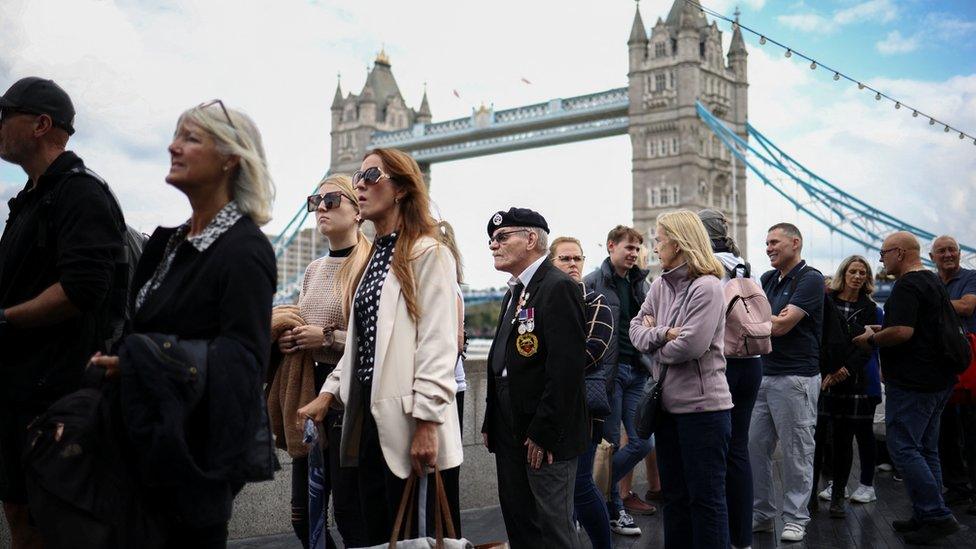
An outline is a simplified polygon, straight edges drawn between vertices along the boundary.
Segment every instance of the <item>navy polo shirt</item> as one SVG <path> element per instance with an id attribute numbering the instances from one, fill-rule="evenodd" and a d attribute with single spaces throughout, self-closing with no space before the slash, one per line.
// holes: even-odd
<path id="1" fill-rule="evenodd" d="M 819 374 L 819 360 L 825 290 L 824 276 L 814 268 L 806 268 L 806 262 L 802 261 L 783 277 L 775 269 L 762 276 L 764 290 L 770 303 L 773 316 L 777 315 L 790 304 L 805 312 L 804 317 L 787 333 L 778 337 L 772 337 L 772 353 L 763 356 L 763 375 L 785 375 L 814 376 Z"/>
<path id="2" fill-rule="evenodd" d="M 976 295 L 976 270 L 960 268 L 958 272 L 945 284 L 948 293 L 951 300 L 959 300 L 964 296 L 969 294 Z M 976 333 L 976 312 L 966 317 L 959 317 L 967 333 Z"/>

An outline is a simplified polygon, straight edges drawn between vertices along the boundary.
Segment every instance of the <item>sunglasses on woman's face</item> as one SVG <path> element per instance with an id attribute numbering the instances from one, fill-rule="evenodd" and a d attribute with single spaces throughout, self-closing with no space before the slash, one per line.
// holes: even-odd
<path id="1" fill-rule="evenodd" d="M 364 181 L 367 185 L 374 185 L 384 178 L 391 178 L 390 176 L 384 173 L 377 167 L 371 167 L 364 170 L 359 170 L 354 173 L 352 179 L 353 185 L 357 185 L 360 181 Z"/>
<path id="2" fill-rule="evenodd" d="M 340 191 L 334 191 L 322 195 L 314 194 L 307 197 L 307 212 L 313 212 L 317 210 L 320 204 L 324 204 L 325 210 L 331 210 L 340 206 L 343 195 Z"/>

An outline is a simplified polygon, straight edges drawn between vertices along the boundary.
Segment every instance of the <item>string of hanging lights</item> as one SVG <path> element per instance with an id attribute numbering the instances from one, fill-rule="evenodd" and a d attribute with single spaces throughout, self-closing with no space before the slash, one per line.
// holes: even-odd
<path id="1" fill-rule="evenodd" d="M 886 100 L 892 103 L 895 109 L 899 110 L 903 107 L 911 111 L 914 118 L 927 118 L 930 126 L 938 126 L 943 128 L 944 133 L 958 133 L 958 140 L 971 139 L 976 146 L 976 136 L 959 129 L 897 99 L 859 80 L 852 77 L 837 69 L 830 67 L 795 49 L 769 37 L 758 31 L 740 23 L 737 15 L 734 20 L 704 6 L 697 0 L 685 0 L 686 3 L 698 9 L 704 14 L 731 24 L 733 31 L 737 28 L 743 31 L 748 32 L 758 37 L 758 44 L 763 45 L 770 43 L 783 49 L 785 58 L 796 57 L 810 62 L 810 69 L 815 70 L 819 68 L 833 73 L 833 80 L 838 82 L 841 78 L 857 85 L 859 90 L 868 90 L 875 93 L 874 97 L 876 101 Z"/>

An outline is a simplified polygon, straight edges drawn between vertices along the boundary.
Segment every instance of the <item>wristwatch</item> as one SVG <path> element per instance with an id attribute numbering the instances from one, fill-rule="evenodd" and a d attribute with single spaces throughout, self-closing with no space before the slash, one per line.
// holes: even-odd
<path id="1" fill-rule="evenodd" d="M 331 347 L 335 340 L 334 332 L 334 328 L 330 327 L 323 327 L 323 340 L 322 347 L 324 348 Z"/>

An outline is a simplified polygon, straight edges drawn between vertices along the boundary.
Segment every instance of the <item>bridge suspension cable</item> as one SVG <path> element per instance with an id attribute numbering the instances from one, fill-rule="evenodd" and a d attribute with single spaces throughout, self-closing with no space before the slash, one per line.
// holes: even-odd
<path id="1" fill-rule="evenodd" d="M 976 146 L 976 136 L 938 119 L 917 108 L 910 106 L 882 91 L 841 71 L 824 64 L 817 60 L 758 31 L 740 23 L 738 19 L 738 10 L 734 20 L 707 7 L 697 0 L 685 0 L 686 3 L 713 17 L 731 23 L 733 30 L 740 29 L 756 36 L 760 45 L 764 45 L 768 42 L 783 49 L 785 57 L 790 58 L 794 56 L 810 63 L 810 69 L 815 70 L 819 68 L 833 73 L 833 80 L 838 81 L 842 79 L 858 85 L 859 90 L 867 90 L 874 93 L 874 98 L 878 101 L 885 100 L 891 103 L 897 111 L 905 107 L 905 112 L 911 111 L 914 118 L 921 118 L 928 121 L 930 126 L 936 127 L 951 135 L 958 135 L 959 140 L 970 140 Z"/>
<path id="2" fill-rule="evenodd" d="M 749 141 L 744 139 L 711 113 L 705 106 L 698 102 L 697 111 L 699 116 L 739 161 L 743 162 L 754 174 L 796 208 L 811 217 L 830 230 L 868 249 L 880 251 L 884 237 L 895 231 L 906 231 L 912 233 L 924 243 L 933 240 L 937 235 L 911 224 L 866 203 L 820 177 L 795 160 L 750 124 L 745 124 Z M 976 268 L 976 248 L 959 242 L 961 255 L 960 263 L 967 268 Z M 791 193 L 788 186 L 793 183 L 801 192 Z M 926 259 L 926 263 L 931 267 L 931 262 Z"/>

